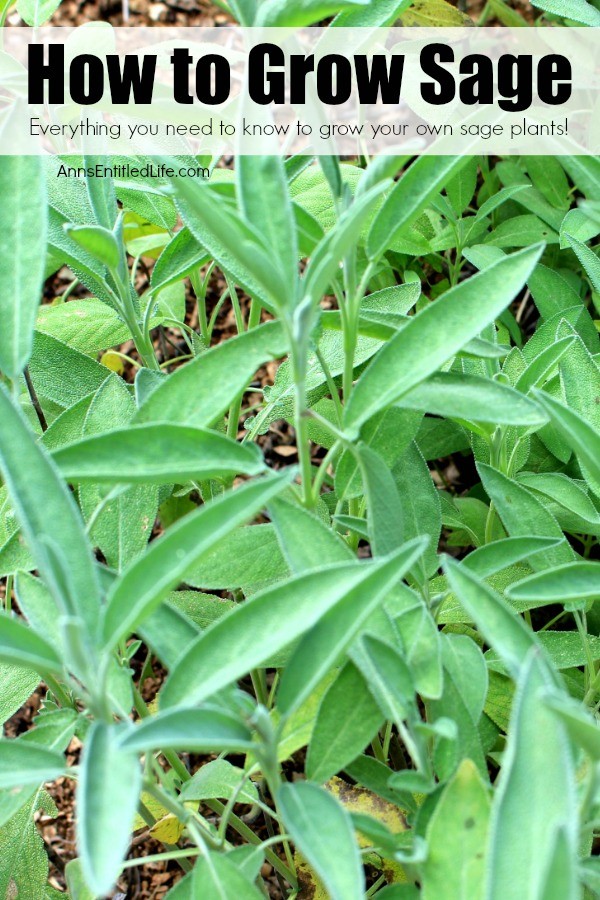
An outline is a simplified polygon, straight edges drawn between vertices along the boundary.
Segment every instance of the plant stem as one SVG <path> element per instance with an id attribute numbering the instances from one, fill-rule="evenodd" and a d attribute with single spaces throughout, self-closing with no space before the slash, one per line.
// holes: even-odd
<path id="1" fill-rule="evenodd" d="M 172 860 L 179 860 L 200 855 L 201 851 L 198 847 L 188 847 L 190 848 L 178 849 L 160 854 L 153 854 L 133 859 L 126 860 L 123 864 L 123 869 L 131 868 L 139 865 L 143 865 Z"/>
<path id="2" fill-rule="evenodd" d="M 231 813 L 229 817 L 229 825 L 250 843 L 258 846 L 262 843 L 259 837 L 235 814 Z M 161 753 L 184 784 L 192 777 L 174 750 L 162 750 Z M 265 849 L 265 855 L 270 864 L 282 874 L 290 884 L 295 885 L 296 881 L 294 874 L 279 858 L 274 852 Z M 148 717 L 148 710 L 136 686 L 134 690 L 134 704 L 141 717 Z M 217 800 L 205 800 L 203 804 L 221 816 L 225 810 L 225 806 Z M 165 808 L 170 808 L 164 803 Z"/>
<path id="3" fill-rule="evenodd" d="M 292 345 L 291 359 L 294 384 L 295 403 L 294 414 L 294 423 L 302 483 L 302 495 L 304 505 L 308 508 L 314 508 L 315 500 L 312 490 L 312 473 L 311 450 L 307 427 L 308 423 L 305 415 L 307 408 L 306 381 L 306 355 L 302 353 L 298 346 L 294 346 L 294 341 L 289 341 Z"/>
<path id="4" fill-rule="evenodd" d="M 76 709 L 75 704 L 57 680 L 51 675 L 47 674 L 44 679 L 49 690 L 52 692 L 63 708 L 67 708 Z"/>
<path id="5" fill-rule="evenodd" d="M 265 856 L 269 863 L 295 888 L 297 887 L 297 880 L 293 872 L 276 854 L 265 848 Z M 256 846 L 263 844 L 261 840 L 237 815 L 232 813 L 230 817 L 230 826 L 250 843 Z M 224 804 L 217 800 L 204 800 L 204 804 L 220 815 L 224 812 L 225 808 Z"/>
<path id="6" fill-rule="evenodd" d="M 255 669 L 250 673 L 253 687 L 257 701 L 266 707 L 268 707 L 268 690 L 266 684 L 265 673 L 265 669 Z"/>
<path id="7" fill-rule="evenodd" d="M 5 589 L 5 612 L 10 613 L 12 609 L 12 593 L 14 576 L 10 574 L 6 576 Z"/>
<path id="8" fill-rule="evenodd" d="M 23 373 L 27 389 L 43 433 L 47 430 L 48 426 L 45 416 L 40 404 L 27 366 L 25 368 Z"/>

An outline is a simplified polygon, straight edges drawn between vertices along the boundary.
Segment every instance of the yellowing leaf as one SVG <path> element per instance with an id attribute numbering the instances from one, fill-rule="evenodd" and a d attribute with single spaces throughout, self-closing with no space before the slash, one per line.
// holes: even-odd
<path id="1" fill-rule="evenodd" d="M 334 777 L 325 784 L 325 788 L 329 790 L 344 806 L 348 812 L 367 815 L 386 826 L 391 833 L 396 834 L 409 830 L 403 811 L 397 806 L 365 788 L 356 785 L 351 786 L 338 777 Z M 385 858 L 373 853 L 366 856 L 365 861 L 380 870 L 388 883 L 402 883 L 407 881 L 407 876 L 402 866 L 394 860 Z M 360 847 L 370 846 L 370 840 L 357 831 L 357 839 Z"/>
<path id="2" fill-rule="evenodd" d="M 469 16 L 444 0 L 415 0 L 408 10 L 401 15 L 400 21 L 403 26 L 440 27 L 453 27 L 470 26 L 474 24 Z"/>
<path id="3" fill-rule="evenodd" d="M 310 898 L 310 900 L 329 900 L 329 895 L 323 887 L 321 883 L 310 867 L 298 852 L 294 856 L 294 862 L 298 881 L 299 891 L 298 896 L 303 897 Z"/>
<path id="4" fill-rule="evenodd" d="M 150 829 L 150 835 L 165 844 L 176 844 L 180 838 L 184 830 L 185 826 L 175 815 L 169 813 L 157 821 L 154 826 Z"/>
<path id="5" fill-rule="evenodd" d="M 407 830 L 408 826 L 403 812 L 399 807 L 365 788 L 349 785 L 338 777 L 334 777 L 325 784 L 325 788 L 337 798 L 349 813 L 360 813 L 369 816 L 385 825 L 394 835 Z M 359 836 L 359 845 L 364 846 L 368 845 L 368 841 Z"/>
<path id="6" fill-rule="evenodd" d="M 149 793 L 143 792 L 139 800 L 152 816 L 154 819 L 159 820 L 166 816 L 168 813 L 167 809 Z M 147 824 L 141 815 L 137 814 L 135 818 L 133 826 L 133 832 L 146 827 L 147 827 Z"/>
<path id="7" fill-rule="evenodd" d="M 115 372 L 120 375 L 124 373 L 124 365 L 122 357 L 114 351 L 108 349 L 102 356 L 100 362 L 103 365 L 111 371 Z"/>

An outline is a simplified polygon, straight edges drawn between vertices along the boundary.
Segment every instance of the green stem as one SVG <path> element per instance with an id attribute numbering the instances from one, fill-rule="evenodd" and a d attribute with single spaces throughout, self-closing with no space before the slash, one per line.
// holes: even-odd
<path id="1" fill-rule="evenodd" d="M 51 675 L 47 674 L 44 679 L 48 688 L 52 692 L 63 708 L 69 708 L 76 709 L 76 706 L 74 702 L 69 696 L 57 680 Z"/>
<path id="2" fill-rule="evenodd" d="M 239 421 L 242 403 L 243 392 L 232 403 L 229 410 L 227 426 L 227 436 L 236 441 L 239 425 Z"/>
<path id="3" fill-rule="evenodd" d="M 313 482 L 312 492 L 314 497 L 319 498 L 321 490 L 324 481 L 327 476 L 327 470 L 329 466 L 334 460 L 342 446 L 340 441 L 336 440 L 332 446 L 327 452 L 325 456 L 322 460 Z"/>
<path id="4" fill-rule="evenodd" d="M 372 740 L 371 744 L 373 751 L 374 757 L 381 762 L 386 764 L 387 762 L 380 739 L 377 734 Z"/>
<path id="5" fill-rule="evenodd" d="M 245 325 L 235 285 L 226 276 L 226 280 L 234 314 L 235 317 L 238 334 L 242 334 L 245 330 Z"/>
<path id="6" fill-rule="evenodd" d="M 295 888 L 297 887 L 297 879 L 290 867 L 289 869 L 276 854 L 269 850 L 265 849 L 265 856 L 269 863 Z M 255 846 L 259 846 L 263 843 L 259 837 L 236 815 L 231 813 L 229 825 L 250 843 Z M 217 800 L 204 800 L 204 804 L 221 816 L 225 810 L 225 805 Z"/>
<path id="7" fill-rule="evenodd" d="M 492 542 L 493 534 L 493 529 L 495 518 L 495 510 L 493 501 L 491 501 L 488 511 L 485 527 L 485 544 L 488 544 Z"/>
<path id="8" fill-rule="evenodd" d="M 11 573 L 6 577 L 5 588 L 5 609 L 7 613 L 10 613 L 12 609 L 12 593 L 14 577 Z"/>
<path id="9" fill-rule="evenodd" d="M 307 407 L 306 380 L 306 364 L 305 357 L 291 341 L 292 347 L 291 358 L 295 397 L 294 424 L 296 435 L 296 440 L 301 472 L 303 504 L 308 508 L 313 508 L 315 504 L 315 499 L 312 492 L 312 470 L 310 441 L 309 441 L 306 415 Z"/>
<path id="10" fill-rule="evenodd" d="M 318 347 L 317 346 L 316 352 L 317 358 L 325 376 L 331 397 L 335 405 L 337 417 L 337 423 L 341 428 L 343 417 L 343 407 L 339 396 L 339 392 L 332 375 L 326 360 Z"/>
<path id="11" fill-rule="evenodd" d="M 130 332 L 137 351 L 145 366 L 156 371 L 160 371 L 159 365 L 149 333 L 150 315 L 144 317 L 144 328 L 139 327 L 138 316 L 131 294 L 131 285 L 126 277 L 121 277 L 119 272 L 113 270 L 112 275 L 117 286 L 120 312 Z"/>
<path id="12" fill-rule="evenodd" d="M 231 813 L 229 819 L 229 825 L 241 836 L 254 845 L 261 845 L 261 840 L 237 815 Z M 192 777 L 173 749 L 160 751 L 164 757 L 183 783 L 189 781 Z M 287 879 L 290 884 L 296 885 L 295 875 L 279 858 L 273 851 L 265 850 L 265 855 L 272 866 L 276 869 Z M 149 714 L 147 708 L 137 688 L 134 688 L 134 704 L 140 716 L 146 718 Z M 225 812 L 225 807 L 219 800 L 204 800 L 205 805 L 221 816 Z M 171 801 L 173 805 L 177 801 Z M 164 802 L 165 808 L 169 808 Z"/>
<path id="13" fill-rule="evenodd" d="M 200 855 L 201 851 L 198 847 L 189 847 L 189 848 L 173 850 L 162 854 L 154 854 L 126 860 L 123 864 L 123 869 L 131 868 L 140 865 L 165 862 L 172 860 L 179 860 Z"/>
<path id="14" fill-rule="evenodd" d="M 200 333 L 205 344 L 209 347 L 210 341 L 210 331 L 207 319 L 206 306 L 206 295 L 210 276 L 214 263 L 208 270 L 204 279 L 201 281 L 199 277 L 199 272 L 190 274 L 190 281 L 196 296 L 197 304 L 198 317 L 200 329 Z"/>
<path id="15" fill-rule="evenodd" d="M 260 324 L 261 317 L 262 307 L 259 301 L 255 297 L 251 301 L 250 311 L 248 325 L 248 330 L 251 330 L 256 327 Z"/>
<path id="16" fill-rule="evenodd" d="M 357 341 L 358 328 L 353 316 L 349 315 L 347 321 L 343 336 L 344 356 L 343 387 L 343 392 L 344 404 L 348 403 L 353 386 L 354 361 Z"/>
<path id="17" fill-rule="evenodd" d="M 138 810 L 139 814 L 150 830 L 155 825 L 157 820 L 148 809 L 141 800 L 138 803 Z M 146 864 L 147 857 L 141 857 L 136 859 L 126 861 L 122 867 L 127 869 L 128 865 Z M 177 861 L 180 868 L 186 873 L 190 872 L 192 868 L 191 864 L 185 858 Z M 163 847 L 169 852 L 174 854 L 178 852 L 176 845 L 172 845 L 163 841 L 161 841 Z M 189 853 L 184 854 L 189 856 Z M 185 851 L 178 851 L 182 853 Z"/>
<path id="18" fill-rule="evenodd" d="M 251 679 L 257 701 L 268 708 L 268 702 L 269 696 L 266 681 L 264 669 L 256 669 L 251 672 Z"/>
<path id="19" fill-rule="evenodd" d="M 580 614 L 578 610 L 573 610 L 573 615 L 582 643 L 586 659 L 586 687 L 589 691 L 590 685 L 594 684 L 596 676 L 596 669 L 593 655 L 590 647 L 589 636 L 587 632 L 587 624 Z"/>

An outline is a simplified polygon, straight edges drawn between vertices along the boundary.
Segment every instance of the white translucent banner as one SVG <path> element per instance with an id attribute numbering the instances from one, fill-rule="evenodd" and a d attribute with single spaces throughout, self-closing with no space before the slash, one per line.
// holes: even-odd
<path id="1" fill-rule="evenodd" d="M 600 154 L 600 47 L 598 29 L 586 28 L 317 29 L 165 28 L 115 28 L 104 22 L 74 28 L 4 28 L 0 34 L 0 151 L 3 155 L 48 153 L 141 156 L 290 153 L 363 155 L 417 153 L 456 154 L 464 153 L 549 155 Z"/>

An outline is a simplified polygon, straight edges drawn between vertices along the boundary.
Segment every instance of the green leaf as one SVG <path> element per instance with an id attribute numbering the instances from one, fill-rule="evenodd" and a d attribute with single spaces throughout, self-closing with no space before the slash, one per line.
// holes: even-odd
<path id="1" fill-rule="evenodd" d="M 104 227 L 97 225 L 65 225 L 65 230 L 68 236 L 113 273 L 118 270 L 121 258 L 119 245 L 113 233 Z"/>
<path id="2" fill-rule="evenodd" d="M 566 171 L 573 183 L 577 184 L 581 192 L 590 200 L 600 200 L 600 162 L 596 156 L 562 156 L 557 158 Z"/>
<path id="3" fill-rule="evenodd" d="M 2 864 L 0 868 L 0 896 L 6 899 L 16 897 L 20 900 L 39 900 L 44 897 L 48 882 L 48 860 L 43 840 L 34 820 L 37 812 L 53 817 L 58 815 L 58 811 L 50 796 L 44 791 L 40 790 L 28 795 L 20 809 L 0 827 L 0 845 L 2 849 Z"/>
<path id="4" fill-rule="evenodd" d="M 172 667 L 181 652 L 181 647 L 187 645 L 199 634 L 200 630 L 191 619 L 167 602 L 163 602 L 138 628 L 138 633 L 167 668 Z"/>
<path id="5" fill-rule="evenodd" d="M 541 700 L 542 694 L 554 686 L 546 668 L 533 650 L 527 657 L 521 673 L 515 698 L 502 769 L 492 809 L 488 865 L 487 896 L 491 900 L 505 898 L 508 890 L 517 889 L 523 897 L 540 897 L 554 849 L 550 837 L 563 828 L 568 845 L 566 900 L 575 900 L 579 895 L 577 888 L 576 865 L 579 836 L 574 765 L 564 728 Z"/>
<path id="6" fill-rule="evenodd" d="M 122 749 L 120 745 L 122 730 L 119 726 L 96 721 L 92 725 L 87 735 L 83 752 L 77 794 L 77 846 L 85 879 L 91 890 L 100 895 L 107 894 L 114 886 L 128 848 L 142 781 L 142 771 L 137 755 Z"/>
<path id="7" fill-rule="evenodd" d="M 561 210 L 569 209 L 570 203 L 570 187 L 563 168 L 555 157 L 549 156 L 528 156 L 524 158 L 527 167 L 527 171 L 535 186 L 550 204 Z"/>
<path id="8" fill-rule="evenodd" d="M 152 271 L 151 280 L 152 291 L 155 296 L 163 288 L 178 283 L 183 279 L 204 266 L 210 261 L 210 256 L 193 235 L 187 227 L 183 227 L 175 235 L 167 245 L 160 255 Z"/>
<path id="9" fill-rule="evenodd" d="M 313 25 L 341 11 L 355 7 L 363 7 L 368 5 L 368 0 L 297 0 L 292 5 L 284 0 L 265 0 L 260 4 L 255 24 L 256 26 L 279 27 L 301 27 Z"/>
<path id="10" fill-rule="evenodd" d="M 356 198 L 349 208 L 344 211 L 335 225 L 320 242 L 307 267 L 302 284 L 304 295 L 309 305 L 316 306 L 328 289 L 339 269 L 339 264 L 346 254 L 356 243 L 356 237 L 368 220 L 387 184 L 383 182 L 374 186 Z"/>
<path id="11" fill-rule="evenodd" d="M 539 472 L 537 473 L 519 473 L 518 480 L 528 488 L 536 493 L 545 505 L 553 514 L 563 529 L 572 533 L 583 533 L 598 534 L 600 530 L 600 514 L 594 505 L 581 481 L 577 481 L 560 472 Z"/>
<path id="12" fill-rule="evenodd" d="M 0 318 L 2 322 L 2 339 L 0 343 L 0 369 L 13 380 L 18 377 L 27 363 L 31 354 L 34 325 L 43 285 L 47 222 L 47 206 L 45 181 L 41 160 L 35 157 L 21 156 L 5 156 L 0 171 L 0 195 L 2 199 L 2 229 L 3 251 L 0 257 Z"/>
<path id="13" fill-rule="evenodd" d="M 190 896 L 198 898 L 210 898 L 216 900 L 262 900 L 263 895 L 258 889 L 236 866 L 231 859 L 221 854 L 212 853 L 199 860 L 194 867 L 191 877 Z"/>
<path id="14" fill-rule="evenodd" d="M 350 651 L 364 676 L 368 687 L 386 719 L 398 725 L 410 717 L 415 701 L 415 689 L 409 667 L 401 655 L 389 644 L 370 634 L 365 634 L 360 638 L 359 647 Z"/>
<path id="15" fill-rule="evenodd" d="M 565 238 L 569 243 L 585 270 L 590 280 L 592 287 L 596 292 L 600 291 L 600 260 L 596 253 L 579 240 L 571 235 L 566 233 Z M 600 24 L 600 12 L 598 12 L 598 18 Z"/>
<path id="16" fill-rule="evenodd" d="M 537 307 L 542 317 L 547 319 L 564 310 L 572 308 L 581 302 L 577 293 L 568 281 L 558 272 L 539 263 L 530 276 L 528 284 Z"/>
<path id="17" fill-rule="evenodd" d="M 523 286 L 541 254 L 541 248 L 533 247 L 502 259 L 452 289 L 417 315 L 393 338 L 386 344 L 358 380 L 346 409 L 345 420 L 348 427 L 356 427 L 382 408 L 396 401 L 454 356 L 468 341 L 477 335 L 500 314 Z M 426 345 L 427 353 L 421 351 Z"/>
<path id="18" fill-rule="evenodd" d="M 95 896 L 90 890 L 85 882 L 81 862 L 78 858 L 70 860 L 65 867 L 65 877 L 70 897 L 74 900 L 96 900 Z"/>
<path id="19" fill-rule="evenodd" d="M 541 9 L 554 15 L 592 27 L 596 27 L 600 26 L 600 12 L 591 4 L 586 2 L 586 0 L 536 0 L 531 4 L 536 8 Z"/>
<path id="20" fill-rule="evenodd" d="M 363 900 L 365 886 L 364 875 L 350 816 L 331 794 L 308 782 L 297 782 L 282 785 L 277 794 L 277 802 L 287 829 L 300 852 L 317 874 L 332 900 Z"/>
<path id="21" fill-rule="evenodd" d="M 370 4 L 363 7 L 351 8 L 346 9 L 338 14 L 331 24 L 331 27 L 379 27 L 390 26 L 394 24 L 403 10 L 410 5 L 410 0 L 380 0 L 376 5 Z M 372 161 L 377 163 L 377 158 Z M 396 163 L 399 169 L 400 164 Z"/>
<path id="22" fill-rule="evenodd" d="M 224 435 L 204 429 L 164 423 L 128 427 L 87 438 L 54 451 L 53 458 L 65 479 L 73 483 L 148 483 L 155 484 L 184 483 L 189 480 L 200 480 L 240 474 L 253 475 L 262 473 L 266 469 L 256 445 L 241 445 Z"/>
<path id="23" fill-rule="evenodd" d="M 599 223 L 588 217 L 582 209 L 576 208 L 567 212 L 561 224 L 560 239 L 561 250 L 569 247 L 570 243 L 570 239 L 574 238 L 583 243 L 596 237 L 600 229 Z"/>
<path id="24" fill-rule="evenodd" d="M 36 324 L 37 331 L 46 334 L 76 350 L 87 355 L 92 355 L 130 340 L 130 332 L 126 325 L 115 311 L 105 303 L 92 297 L 77 299 L 54 306 L 42 306 L 39 311 Z"/>
<path id="25" fill-rule="evenodd" d="M 298 645 L 284 673 L 278 695 L 278 709 L 288 714 L 302 702 L 340 659 L 356 635 L 369 619 L 389 591 L 412 566 L 426 547 L 426 539 L 418 538 L 405 544 L 394 553 L 370 565 L 368 575 L 364 566 L 360 567 L 363 573 L 360 578 L 355 574 L 356 584 L 349 585 L 345 594 L 339 595 L 333 603 L 328 603 L 322 614 Z M 323 570 L 322 578 L 334 570 Z"/>
<path id="26" fill-rule="evenodd" d="M 501 248 L 511 248 L 526 247 L 543 242 L 549 244 L 559 244 L 559 235 L 540 218 L 536 215 L 526 214 L 525 215 L 515 216 L 500 223 L 485 240 L 485 245 Z"/>
<path id="27" fill-rule="evenodd" d="M 180 795 L 183 801 L 211 799 L 229 799 L 235 795 L 236 803 L 253 805 L 260 799 L 256 785 L 247 777 L 245 771 L 220 758 L 204 764 L 183 786 Z"/>
<path id="28" fill-rule="evenodd" d="M 65 771 L 66 765 L 64 756 L 60 753 L 21 739 L 0 740 L 0 789 L 10 789 L 27 785 L 38 786 L 47 781 L 51 781 L 63 775 Z"/>
<path id="29" fill-rule="evenodd" d="M 249 295 L 258 298 L 271 312 L 281 308 L 281 299 L 288 295 L 288 287 L 279 270 L 272 266 L 271 249 L 261 235 L 238 215 L 235 205 L 227 198 L 208 185 L 201 185 L 189 179 L 179 179 L 173 183 L 176 204 L 182 219 L 196 239 L 206 248 L 218 263 Z M 215 205 L 219 210 L 219 216 L 214 215 Z"/>
<path id="30" fill-rule="evenodd" d="M 409 540 L 420 535 L 426 535 L 429 539 L 428 546 L 411 572 L 412 577 L 420 584 L 424 584 L 428 578 L 435 573 L 439 566 L 437 551 L 442 525 L 439 493 L 434 483 L 429 469 L 416 443 L 412 441 L 401 457 L 395 464 L 392 471 L 397 493 L 400 499 L 399 513 L 402 519 L 404 540 Z"/>
<path id="31" fill-rule="evenodd" d="M 478 160 L 474 157 L 470 157 L 467 162 L 452 179 L 446 183 L 446 193 L 456 216 L 460 216 L 469 206 L 475 192 L 478 172 Z"/>
<path id="32" fill-rule="evenodd" d="M 411 605 L 393 619 L 401 641 L 403 656 L 408 666 L 417 691 L 423 697 L 431 699 L 440 698 L 442 691 L 441 639 L 436 623 L 428 609 L 420 602 L 415 594 L 409 594 L 403 601 L 403 606 L 412 600 Z"/>
<path id="33" fill-rule="evenodd" d="M 404 526 L 402 512 L 402 503 L 391 472 L 377 452 L 365 444 L 359 443 L 355 450 L 360 465 L 365 496 L 368 508 L 368 520 L 373 556 L 383 556 L 392 552 L 402 544 L 404 536 Z"/>
<path id="34" fill-rule="evenodd" d="M 367 251 L 370 258 L 376 259 L 382 255 L 402 230 L 410 226 L 443 188 L 470 160 L 469 156 L 457 157 L 447 156 L 443 157 L 423 155 L 414 161 L 389 194 L 373 221 L 367 240 Z"/>
<path id="35" fill-rule="evenodd" d="M 403 396 L 399 402 L 400 407 L 420 410 L 437 415 L 460 419 L 493 424 L 541 426 L 546 422 L 547 418 L 537 404 L 520 392 L 500 382 L 472 375 L 441 372 L 433 375 Z"/>
<path id="36" fill-rule="evenodd" d="M 421 414 L 400 409 L 394 406 L 374 416 L 360 428 L 360 440 L 381 458 L 387 468 L 391 469 L 416 435 L 422 420 Z M 345 450 L 336 466 L 335 477 L 335 486 L 336 494 L 340 500 L 362 497 L 363 489 L 359 461 L 355 453 Z"/>
<path id="37" fill-rule="evenodd" d="M 558 717 L 575 745 L 582 748 L 595 762 L 600 761 L 600 730 L 597 722 L 586 709 L 571 698 L 570 698 L 556 692 L 547 694 L 544 698 L 545 705 Z"/>
<path id="38" fill-rule="evenodd" d="M 501 597 L 484 582 L 462 565 L 457 563 L 447 556 L 444 565 L 450 587 L 457 595 L 461 604 L 475 623 L 484 638 L 496 651 L 507 667 L 510 674 L 515 678 L 520 672 L 523 660 L 531 649 L 539 646 L 534 633 L 525 624 L 521 618 L 514 613 Z"/>
<path id="39" fill-rule="evenodd" d="M 434 752 L 434 760 L 436 773 L 441 781 L 451 777 L 460 758 L 468 758 L 474 763 L 482 777 L 487 779 L 488 773 L 479 728 L 479 724 L 487 693 L 487 672 L 484 658 L 480 650 L 469 636 L 446 634 L 442 644 L 444 669 L 443 690 L 440 698 L 429 703 L 431 722 L 448 721 L 454 723 L 456 733 L 452 740 L 443 739 L 438 742 Z"/>
<path id="40" fill-rule="evenodd" d="M 481 578 L 486 578 L 498 572 L 526 559 L 535 554 L 558 544 L 562 538 L 558 539 L 533 536 L 529 537 L 517 537 L 501 539 L 477 548 L 463 559 L 463 565 Z"/>
<path id="41" fill-rule="evenodd" d="M 51 644 L 46 642 L 43 638 L 25 624 L 22 620 L 1 613 L 0 618 L 0 659 L 11 664 L 21 665 L 43 674 L 49 672 L 62 672 L 63 664 L 59 656 Z"/>
<path id="42" fill-rule="evenodd" d="M 269 504 L 269 512 L 280 542 L 282 551 L 293 573 L 297 574 L 324 565 L 343 562 L 355 557 L 346 543 L 312 513 L 293 503 L 280 499 L 276 499 Z"/>
<path id="43" fill-rule="evenodd" d="M 39 397 L 48 399 L 64 408 L 70 407 L 88 395 L 97 391 L 110 375 L 106 368 L 95 360 L 47 334 L 35 332 L 32 355 L 29 365 L 29 372 L 36 391 Z"/>
<path id="44" fill-rule="evenodd" d="M 533 534 L 542 537 L 554 538 L 559 542 L 556 546 L 536 553 L 529 559 L 533 569 L 538 570 L 572 561 L 575 557 L 574 551 L 566 541 L 558 524 L 552 515 L 532 493 L 524 487 L 490 466 L 480 463 L 478 469 L 484 488 L 493 502 L 504 525 L 510 536 L 517 537 L 527 537 Z"/>
<path id="45" fill-rule="evenodd" d="M 167 707 L 186 701 L 198 703 L 267 660 L 316 624 L 320 618 L 347 598 L 354 601 L 372 593 L 378 600 L 380 593 L 401 576 L 406 558 L 410 561 L 415 553 L 414 545 L 389 560 L 363 565 L 354 563 L 340 564 L 293 578 L 256 594 L 229 612 L 203 633 L 183 654 L 171 673 L 161 693 L 161 705 Z M 300 703 L 333 664 L 325 661 L 323 670 L 315 679 L 307 677 Z"/>
<path id="46" fill-rule="evenodd" d="M 401 24 L 406 27 L 463 27 L 471 22 L 469 16 L 445 0 L 417 0 L 400 17 Z"/>
<path id="47" fill-rule="evenodd" d="M 525 190 L 529 189 L 530 185 L 526 184 L 518 184 L 503 188 L 493 193 L 479 208 L 477 212 L 477 218 L 481 219 L 490 215 L 493 211 L 518 194 Z"/>
<path id="48" fill-rule="evenodd" d="M 426 836 L 429 850 L 427 858 L 422 868 L 422 895 L 424 900 L 482 900 L 485 895 L 486 846 L 491 804 L 488 790 L 472 761 L 465 758 L 444 790 L 428 823 Z"/>
<path id="49" fill-rule="evenodd" d="M 250 156 L 240 155 L 236 167 L 239 201 L 242 212 L 249 225 L 264 238 L 273 255 L 273 264 L 278 268 L 280 277 L 288 290 L 279 299 L 279 306 L 290 312 L 295 305 L 297 284 L 298 252 L 294 214 L 282 157 L 278 155 Z M 261 13 L 266 8 L 262 2 Z"/>
<path id="50" fill-rule="evenodd" d="M 190 568 L 207 552 L 236 527 L 254 516 L 266 503 L 289 483 L 292 473 L 288 471 L 284 474 L 253 481 L 216 499 L 178 522 L 153 544 L 143 556 L 132 563 L 114 583 L 107 595 L 102 632 L 106 644 L 113 644 L 130 632 L 157 607 L 168 591 L 174 588 Z"/>
<path id="51" fill-rule="evenodd" d="M 306 763 L 306 774 L 309 779 L 322 784 L 354 760 L 369 744 L 382 725 L 383 715 L 376 703 L 362 674 L 352 662 L 347 662 L 327 690 L 320 704 L 309 746 Z"/>
<path id="52" fill-rule="evenodd" d="M 4 724 L 27 700 L 39 684 L 39 678 L 25 667 L 0 664 L 0 724 Z M 0 633 L 4 621 L 0 620 Z M 0 643 L 0 656 L 2 652 Z"/>
<path id="53" fill-rule="evenodd" d="M 281 325 L 275 322 L 270 322 L 216 346 L 188 364 L 179 368 L 159 385 L 148 397 L 140 408 L 134 420 L 135 424 L 154 422 L 167 422 L 183 424 L 192 427 L 206 427 L 215 423 L 225 412 L 233 401 L 245 388 L 261 365 L 284 354 L 286 347 Z"/>
<path id="54" fill-rule="evenodd" d="M 99 587 L 95 568 L 80 516 L 72 496 L 60 478 L 54 465 L 35 439 L 19 412 L 14 407 L 4 387 L 0 386 L 0 417 L 4 425 L 0 432 L 0 469 L 10 492 L 14 507 L 38 568 L 52 593 L 58 609 L 69 615 L 78 615 L 85 620 L 90 634 L 94 634 L 99 612 Z"/>
<path id="55" fill-rule="evenodd" d="M 101 484 L 89 483 L 79 486 L 79 503 L 87 523 L 90 541 L 97 545 L 109 566 L 119 571 L 144 550 L 152 533 L 158 506 L 158 488 L 146 485 L 133 485 L 126 488 L 122 486 L 110 496 Z M 104 432 L 110 428 L 121 428 L 129 424 L 136 408 L 134 400 L 124 382 L 115 378 L 108 378 L 94 396 L 85 417 L 80 437 L 87 438 Z"/>
<path id="56" fill-rule="evenodd" d="M 123 750 L 138 753 L 158 749 L 173 749 L 199 753 L 238 752 L 247 751 L 252 748 L 252 734 L 239 718 L 226 710 L 215 707 L 207 707 L 200 709 L 183 709 L 160 713 L 145 720 L 134 729 L 124 732 L 119 745 Z"/>
<path id="57" fill-rule="evenodd" d="M 215 590 L 236 590 L 240 588 L 246 593 L 251 592 L 272 582 L 283 579 L 291 573 L 282 553 L 275 528 L 272 524 L 260 524 L 240 528 L 223 539 L 216 547 L 190 568 L 186 575 L 186 582 L 194 587 Z M 303 551 L 297 550 L 297 556 Z"/>
<path id="58" fill-rule="evenodd" d="M 600 562 L 581 560 L 554 567 L 552 569 L 534 574 L 510 586 L 507 590 L 507 596 L 514 600 L 525 601 L 534 601 L 544 603 L 564 603 L 582 600 L 595 600 L 600 598 Z"/>
<path id="59" fill-rule="evenodd" d="M 30 26 L 37 27 L 44 25 L 52 16 L 59 6 L 60 0 L 18 0 L 17 5 L 17 10 L 22 19 Z"/>
<path id="60" fill-rule="evenodd" d="M 537 392 L 536 398 L 547 411 L 554 425 L 568 444 L 573 448 L 585 469 L 586 479 L 595 494 L 600 497 L 600 433 L 577 413 L 563 405 L 546 393 Z"/>
<path id="61" fill-rule="evenodd" d="M 518 378 L 515 385 L 516 390 L 525 393 L 529 392 L 532 388 L 543 385 L 555 371 L 558 363 L 572 347 L 574 342 L 573 338 L 568 337 L 557 341 L 545 348 L 530 361 L 524 371 Z"/>

